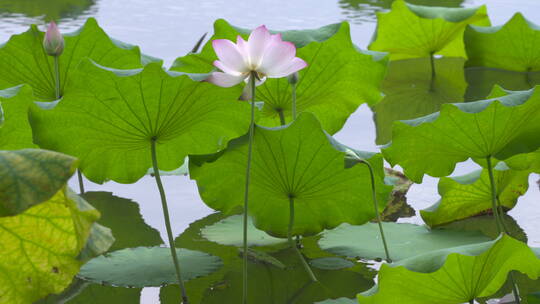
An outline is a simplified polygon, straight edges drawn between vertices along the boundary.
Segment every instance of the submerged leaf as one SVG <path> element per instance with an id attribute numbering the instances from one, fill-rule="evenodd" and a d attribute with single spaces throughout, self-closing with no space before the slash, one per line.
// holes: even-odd
<path id="1" fill-rule="evenodd" d="M 151 164 L 151 145 L 155 140 L 159 169 L 167 171 L 178 169 L 188 154 L 201 154 L 214 153 L 225 147 L 228 141 L 245 133 L 249 124 L 249 106 L 237 100 L 241 90 L 221 88 L 207 83 L 194 81 L 187 75 L 165 72 L 159 64 L 152 63 L 139 70 L 115 70 L 99 66 L 86 60 L 79 67 L 81 72 L 73 82 L 79 89 L 67 93 L 55 106 L 45 109 L 35 106 L 31 108 L 30 116 L 35 142 L 44 147 L 76 156 L 81 160 L 80 167 L 87 178 L 100 184 L 110 179 L 122 183 L 133 183 L 146 174 Z"/>
<path id="2" fill-rule="evenodd" d="M 50 151 L 31 149 L 11 151 L 0 151 L 0 217 L 5 216 L 16 215 L 24 211 L 33 206 L 48 200 L 56 194 L 66 183 L 73 174 L 75 170 L 77 162 L 75 158 L 62 154 Z"/>
<path id="3" fill-rule="evenodd" d="M 394 303 L 396 298 L 400 298 L 400 303 L 407 304 L 430 304 L 434 303 L 445 304 L 457 304 L 471 301 L 480 297 L 488 297 L 495 293 L 504 283 L 510 271 L 515 270 L 528 275 L 532 279 L 536 279 L 540 274 L 540 261 L 527 245 L 510 237 L 504 235 L 496 241 L 486 243 L 456 248 L 454 252 L 450 251 L 440 251 L 406 260 L 391 266 L 383 264 L 379 273 L 378 289 L 371 290 L 358 296 L 359 303 L 364 304 L 375 303 L 379 304 Z"/>
<path id="4" fill-rule="evenodd" d="M 376 35 L 374 41 L 370 44 L 369 49 L 378 51 L 389 52 L 392 60 L 440 55 L 448 57 L 460 57 L 467 58 L 463 41 L 463 34 L 468 24 L 476 24 L 482 26 L 490 25 L 485 6 L 470 8 L 449 8 L 420 6 L 409 4 L 402 0 L 395 0 L 392 5 L 392 11 L 384 13 L 377 13 L 378 23 Z"/>
<path id="5" fill-rule="evenodd" d="M 322 130 L 320 124 L 312 114 L 302 113 L 295 122 L 285 127 L 270 129 L 257 126 L 254 138 L 252 176 L 250 190 L 250 203 L 249 212 L 253 219 L 255 227 L 276 236 L 283 237 L 287 236 L 290 197 L 294 198 L 295 214 L 295 223 L 291 233 L 295 235 L 310 235 L 336 226 L 344 222 L 359 224 L 366 222 L 375 216 L 371 199 L 369 171 L 366 166 L 356 166 L 345 170 L 345 150 Z M 243 204 L 246 159 L 248 138 L 244 136 L 231 142 L 221 157 L 211 163 L 190 163 L 191 178 L 196 180 L 201 196 L 206 204 L 215 209 L 228 212 Z M 384 173 L 380 154 L 364 153 L 364 158 L 371 163 L 374 168 L 378 199 L 382 210 L 387 200 L 391 187 L 384 184 Z"/>
<path id="6" fill-rule="evenodd" d="M 420 211 L 422 218 L 429 226 L 433 227 L 443 225 L 461 219 L 489 212 L 491 212 L 492 204 L 492 197 L 489 176 L 487 169 L 478 170 L 462 176 L 441 178 L 438 187 L 441 200 L 429 208 Z M 512 209 L 515 205 L 519 197 L 525 194 L 528 188 L 528 183 L 529 171 L 520 171 L 510 170 L 504 163 L 500 163 L 494 170 L 494 176 L 499 204 L 506 210 Z"/>
<path id="7" fill-rule="evenodd" d="M 42 45 L 44 33 L 39 30 L 35 24 L 27 32 L 12 36 L 8 42 L 0 46 L 0 70 L 11 72 L 0 73 L 0 88 L 7 88 L 22 84 L 28 84 L 33 88 L 35 97 L 41 100 L 55 100 L 54 58 L 45 53 Z M 138 47 L 123 43 L 110 38 L 98 25 L 94 18 L 89 18 L 83 26 L 75 32 L 64 35 L 65 47 L 63 54 L 59 58 L 61 92 L 66 92 L 79 63 L 84 59 L 89 58 L 102 65 L 120 69 L 129 69 L 141 67 L 143 63 L 158 60 L 142 55 Z"/>
<path id="8" fill-rule="evenodd" d="M 299 78 L 296 90 L 297 102 L 297 113 L 308 112 L 315 114 L 326 131 L 333 134 L 340 130 L 349 116 L 363 103 L 373 104 L 379 101 L 381 97 L 379 86 L 386 70 L 386 60 L 384 55 L 373 52 L 359 51 L 351 42 L 349 23 L 341 23 L 327 26 L 316 30 L 296 31 L 287 31 L 281 32 L 285 41 L 295 42 L 299 47 L 296 56 L 301 58 L 308 63 L 308 67 L 298 72 Z M 292 88 L 286 77 L 277 79 L 268 79 L 261 85 L 257 87 L 256 99 L 264 102 L 263 109 L 258 121 L 259 125 L 270 127 L 281 126 L 280 113 L 284 116 L 285 122 L 290 122 L 292 118 Z M 185 72 L 207 73 L 213 70 L 212 62 L 217 58 L 211 46 L 211 41 L 217 38 L 235 40 L 237 35 L 247 37 L 248 31 L 239 29 L 232 26 L 224 20 L 217 20 L 214 26 L 216 33 L 205 46 L 201 54 L 191 54 L 177 59 L 172 69 Z"/>
<path id="9" fill-rule="evenodd" d="M 385 233 L 388 246 L 391 253 L 393 261 L 397 261 L 421 254 L 436 250 L 488 241 L 490 239 L 478 232 L 462 232 L 438 230 L 430 230 L 423 226 L 401 223 L 383 223 Z M 352 258 L 376 259 L 385 257 L 384 249 L 381 243 L 378 225 L 374 223 L 368 223 L 361 226 L 356 226 L 344 224 L 335 229 L 323 232 L 322 237 L 319 242 L 320 248 L 335 254 Z"/>
<path id="10" fill-rule="evenodd" d="M 0 275 L 0 302 L 17 304 L 31 303 L 51 293 L 59 293 L 70 284 L 74 276 L 78 273 L 81 262 L 77 258 L 81 250 L 85 245 L 93 222 L 99 217 L 99 213 L 71 191 L 62 188 L 50 199 L 15 216 L 0 218 L 0 267 L 2 271 Z"/>
<path id="11" fill-rule="evenodd" d="M 528 21 L 522 14 L 518 12 L 505 24 L 501 26 L 488 27 L 482 26 L 469 26 L 465 32 L 465 44 L 469 58 L 466 66 L 481 66 L 521 72 L 540 71 L 540 26 Z"/>
<path id="12" fill-rule="evenodd" d="M 527 91 L 515 92 L 508 95 L 480 101 L 466 103 L 444 104 L 439 112 L 413 120 L 398 122 L 394 123 L 392 144 L 383 150 L 386 160 L 393 165 L 399 164 L 409 178 L 417 183 L 421 182 L 424 174 L 428 174 L 436 177 L 447 176 L 454 170 L 456 163 L 472 158 L 481 164 L 487 156 L 493 156 L 497 159 L 503 160 L 516 154 L 534 151 L 540 147 L 540 90 L 535 89 Z"/>
<path id="13" fill-rule="evenodd" d="M 128 287 L 141 287 L 160 286 L 164 284 L 174 284 L 178 281 L 171 257 L 171 253 L 169 248 L 161 247 L 139 247 L 123 249 L 93 259 L 82 267 L 79 276 L 86 280 L 96 283 L 108 285 Z M 182 265 L 182 280 L 186 281 L 200 276 L 204 276 L 217 270 L 223 265 L 220 258 L 202 252 L 185 249 L 176 249 L 180 265 Z"/>
<path id="14" fill-rule="evenodd" d="M 28 110 L 34 99 L 32 91 L 30 87 L 25 85 L 21 85 L 16 87 L 0 90 L 0 150 L 13 150 L 29 148 L 35 148 L 36 146 L 32 141 L 32 131 L 28 119 Z"/>

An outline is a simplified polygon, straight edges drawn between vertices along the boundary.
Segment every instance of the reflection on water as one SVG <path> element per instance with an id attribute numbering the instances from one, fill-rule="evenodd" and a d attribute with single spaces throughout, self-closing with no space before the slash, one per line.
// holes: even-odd
<path id="1" fill-rule="evenodd" d="M 88 14 L 91 9 L 95 4 L 95 0 L 45 0 L 47 1 L 39 0 L 2 0 L 0 3 L 0 13 L 8 15 L 14 14 L 18 14 L 30 17 L 37 17 L 42 18 L 47 21 L 50 20 L 57 20 L 67 18 L 73 19 L 84 14 Z"/>
<path id="2" fill-rule="evenodd" d="M 349 21 L 356 24 L 360 24 L 366 22 L 373 22 L 377 19 L 375 13 L 389 10 L 394 0 L 339 0 L 339 5 L 343 11 L 343 13 Z M 405 2 L 418 5 L 433 6 L 456 7 L 460 7 L 465 2 L 462 0 L 408 0 Z"/>

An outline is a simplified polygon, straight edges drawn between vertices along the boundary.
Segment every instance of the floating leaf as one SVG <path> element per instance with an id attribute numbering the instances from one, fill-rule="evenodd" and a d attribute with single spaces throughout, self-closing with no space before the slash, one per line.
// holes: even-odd
<path id="1" fill-rule="evenodd" d="M 431 227 L 439 226 L 453 221 L 488 212 L 491 212 L 492 202 L 491 186 L 487 169 L 481 169 L 462 176 L 441 178 L 438 187 L 441 200 L 429 208 L 420 211 L 423 220 Z M 525 194 L 528 188 L 529 171 L 520 171 L 510 170 L 503 162 L 495 167 L 500 170 L 494 170 L 494 175 L 497 192 L 497 197 L 500 205 L 506 209 L 512 209 L 515 205 L 519 197 Z"/>
<path id="2" fill-rule="evenodd" d="M 293 250 L 287 249 L 273 255 L 289 267 L 283 270 L 273 266 L 261 264 L 249 264 L 248 302 L 260 304 L 283 303 L 309 304 L 329 298 L 346 297 L 353 297 L 357 292 L 370 287 L 373 283 L 372 279 L 367 279 L 355 272 L 347 270 L 325 270 L 314 268 L 313 270 L 319 281 L 314 284 L 306 274 L 300 261 Z M 230 303 L 241 303 L 242 295 L 242 272 L 240 266 L 225 275 L 221 284 L 217 284 L 206 292 L 204 298 L 201 303 L 207 304 Z"/>
<path id="3" fill-rule="evenodd" d="M 359 295 L 358 300 L 360 304 L 378 303 L 376 304 L 394 303 L 397 297 L 402 304 L 419 304 L 426 303 L 455 304 L 467 302 L 480 297 L 487 297 L 495 293 L 504 283 L 510 271 L 515 270 L 528 275 L 532 279 L 536 279 L 540 274 L 540 261 L 526 244 L 503 235 L 498 241 L 477 245 L 459 247 L 455 253 L 441 251 L 403 261 L 392 266 L 383 263 L 379 273 L 378 289 Z M 406 269 L 413 267 L 414 271 Z"/>
<path id="4" fill-rule="evenodd" d="M 351 41 L 348 22 L 324 27 L 316 30 L 296 31 L 287 31 L 281 32 L 284 40 L 295 42 L 300 47 L 297 51 L 297 56 L 308 62 L 308 67 L 298 72 L 299 78 L 296 91 L 297 101 L 297 112 L 310 112 L 316 115 L 327 132 L 333 134 L 340 130 L 349 116 L 363 103 L 374 104 L 381 99 L 379 85 L 383 78 L 386 70 L 386 61 L 384 55 L 371 52 L 358 51 Z M 270 127 L 280 126 L 280 112 L 288 123 L 292 120 L 292 89 L 286 77 L 279 79 L 267 79 L 262 85 L 257 87 L 256 98 L 264 102 L 262 113 L 258 120 L 259 125 Z M 191 54 L 178 59 L 172 69 L 185 72 L 194 72 L 205 73 L 213 70 L 212 62 L 217 59 L 209 41 L 200 54 Z M 214 26 L 216 33 L 211 39 L 225 39 L 236 40 L 237 35 L 247 36 L 249 31 L 239 29 L 232 26 L 223 20 L 217 20 Z"/>
<path id="5" fill-rule="evenodd" d="M 194 81 L 186 75 L 165 72 L 159 64 L 155 63 L 148 64 L 144 69 L 125 71 L 101 67 L 89 61 L 85 61 L 79 67 L 81 73 L 74 81 L 80 89 L 67 94 L 53 108 L 41 109 L 37 106 L 31 108 L 30 117 L 36 143 L 43 147 L 77 156 L 81 160 L 80 167 L 87 178 L 94 182 L 102 183 L 110 179 L 122 183 L 133 183 L 146 174 L 151 164 L 151 142 L 156 141 L 157 159 L 161 170 L 169 171 L 179 168 L 188 154 L 201 154 L 214 153 L 226 146 L 228 140 L 245 134 L 249 124 L 249 105 L 237 101 L 241 89 L 224 89 L 208 83 Z"/>
<path id="6" fill-rule="evenodd" d="M 397 0 L 393 2 L 391 11 L 386 13 L 377 13 L 378 22 L 376 35 L 369 47 L 370 50 L 389 52 L 392 60 L 421 57 L 429 57 L 435 54 L 450 57 L 460 57 L 467 58 L 463 41 L 463 35 L 465 28 L 468 24 L 474 24 L 482 26 L 490 25 L 485 6 L 470 8 L 449 8 L 420 6 L 409 4 L 402 0 Z"/>
<path id="7" fill-rule="evenodd" d="M 176 274 L 171 257 L 171 253 L 169 248 L 161 247 L 138 247 L 124 249 L 107 254 L 93 259 L 82 267 L 79 276 L 86 280 L 96 283 L 116 286 L 131 287 L 141 287 L 160 286 L 164 284 L 173 284 L 177 282 Z M 197 251 L 185 249 L 176 249 L 180 265 L 182 265 L 182 279 L 185 281 L 214 272 L 222 266 L 221 259 L 211 255 Z"/>
<path id="8" fill-rule="evenodd" d="M 242 231 L 243 227 L 243 215 L 233 215 L 218 222 L 210 226 L 205 227 L 201 231 L 202 236 L 209 240 L 223 245 L 239 247 L 243 245 Z M 287 240 L 273 237 L 263 231 L 256 229 L 253 225 L 251 218 L 248 218 L 248 246 L 271 246 L 279 244 L 287 243 Z"/>
<path id="9" fill-rule="evenodd" d="M 490 239 L 477 232 L 462 232 L 439 230 L 430 230 L 423 226 L 401 223 L 383 223 L 384 230 L 389 248 L 392 254 L 392 260 L 397 261 L 428 252 L 436 250 L 488 241 Z M 374 223 L 368 223 L 361 226 L 356 226 L 344 224 L 335 229 L 324 232 L 322 237 L 319 242 L 320 248 L 335 254 L 352 258 L 376 259 L 385 257 L 384 249 L 379 238 L 380 237 L 378 225 Z"/>
<path id="10" fill-rule="evenodd" d="M 18 214 L 33 206 L 48 200 L 56 194 L 66 183 L 73 174 L 77 163 L 76 159 L 66 155 L 50 151 L 31 149 L 11 151 L 0 151 L 0 217 Z"/>
<path id="11" fill-rule="evenodd" d="M 86 192 L 81 196 L 100 212 L 102 216 L 98 222 L 99 223 L 111 229 L 116 240 L 110 250 L 111 251 L 127 248 L 143 246 L 157 246 L 163 244 L 163 242 L 158 231 L 145 223 L 140 213 L 139 207 L 137 203 L 128 199 L 115 196 L 109 192 Z"/>
<path id="12" fill-rule="evenodd" d="M 388 68 L 388 72 L 382 84 L 382 90 L 386 96 L 380 102 L 373 106 L 375 117 L 377 135 L 376 144 L 385 144 L 392 140 L 392 125 L 393 121 L 417 118 L 439 111 L 442 104 L 449 103 L 461 102 L 467 86 L 463 73 L 464 58 L 441 58 L 433 61 L 437 72 L 436 78 L 432 79 L 431 66 L 428 58 L 417 58 L 408 60 L 390 61 Z"/>
<path id="13" fill-rule="evenodd" d="M 39 30 L 36 25 L 32 25 L 27 32 L 12 36 L 9 41 L 0 47 L 0 70 L 11 72 L 0 74 L 0 88 L 7 88 L 22 84 L 28 84 L 33 88 L 35 97 L 41 100 L 55 100 L 54 59 L 44 52 L 42 44 L 44 33 Z M 67 93 L 68 84 L 72 81 L 73 75 L 82 59 L 89 58 L 104 66 L 121 69 L 131 69 L 141 67 L 143 63 L 158 60 L 142 55 L 138 47 L 123 43 L 110 38 L 98 25 L 94 18 L 89 18 L 83 26 L 75 32 L 64 35 L 65 47 L 63 54 L 59 58 L 61 92 Z"/>
<path id="14" fill-rule="evenodd" d="M 32 141 L 32 131 L 28 119 L 28 109 L 34 100 L 31 88 L 23 85 L 3 90 L 0 90 L 0 101 L 1 105 L 0 114 L 0 150 L 14 150 L 28 148 L 35 148 L 36 146 Z"/>
<path id="15" fill-rule="evenodd" d="M 505 24 L 501 26 L 488 27 L 482 26 L 471 26 L 466 29 L 464 38 L 467 52 L 469 59 L 466 66 L 483 66 L 521 72 L 540 71 L 540 52 L 538 47 L 540 44 L 540 27 L 527 20 L 522 14 L 518 12 Z"/>
<path id="16" fill-rule="evenodd" d="M 398 122 L 394 123 L 392 144 L 382 151 L 386 160 L 393 165 L 399 164 L 404 170 L 406 176 L 417 183 L 421 182 L 424 174 L 428 174 L 436 177 L 447 176 L 453 171 L 456 163 L 472 158 L 481 163 L 489 156 L 502 160 L 516 154 L 534 151 L 540 147 L 540 90 L 531 90 L 512 93 L 508 95 L 480 101 L 466 103 L 444 104 L 439 112 L 413 120 Z"/>
<path id="17" fill-rule="evenodd" d="M 326 228 L 332 228 L 344 222 L 359 224 L 366 222 L 375 216 L 371 199 L 371 190 L 368 166 L 355 166 L 349 169 L 344 168 L 346 154 L 341 146 L 327 136 L 314 116 L 308 113 L 302 113 L 295 122 L 285 127 L 272 129 L 257 126 L 255 130 L 249 212 L 256 227 L 272 235 L 286 237 L 289 218 L 289 198 L 294 196 L 295 212 L 295 224 L 292 230 L 293 235 L 308 235 L 315 234 Z M 199 164 L 191 161 L 190 168 L 191 178 L 197 181 L 201 197 L 209 207 L 227 212 L 243 204 L 247 143 L 247 136 L 231 142 L 225 152 L 216 161 Z M 372 153 L 364 156 L 374 167 L 378 197 L 381 207 L 386 203 L 391 187 L 383 184 L 384 174 L 380 155 Z"/>
<path id="18" fill-rule="evenodd" d="M 93 222 L 99 217 L 99 213 L 71 191 L 62 188 L 51 198 L 45 202 L 34 206 L 15 216 L 0 218 L 0 267 L 2 271 L 0 275 L 0 294 L 2 303 L 31 303 L 51 293 L 58 293 L 68 286 L 79 270 L 80 262 L 77 258 L 81 250 L 85 245 Z"/>

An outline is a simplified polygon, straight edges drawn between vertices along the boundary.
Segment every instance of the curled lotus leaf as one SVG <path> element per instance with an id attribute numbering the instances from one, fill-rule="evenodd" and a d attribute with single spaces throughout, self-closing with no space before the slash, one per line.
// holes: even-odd
<path id="1" fill-rule="evenodd" d="M 463 41 L 464 32 L 467 25 L 474 24 L 481 26 L 489 26 L 490 22 L 487 16 L 487 10 L 485 6 L 466 8 L 451 8 L 422 6 L 409 4 L 402 0 L 393 1 L 391 12 L 377 12 L 378 25 L 373 41 L 369 46 L 370 50 L 389 52 L 392 60 L 422 57 L 429 57 L 435 55 L 440 55 L 448 57 L 460 57 L 467 58 Z"/>

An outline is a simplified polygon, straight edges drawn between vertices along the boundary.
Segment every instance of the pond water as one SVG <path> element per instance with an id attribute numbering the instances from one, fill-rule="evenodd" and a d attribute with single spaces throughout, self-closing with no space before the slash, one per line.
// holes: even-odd
<path id="1" fill-rule="evenodd" d="M 87 17 L 95 17 L 108 34 L 120 40 L 141 46 L 144 53 L 164 59 L 166 66 L 170 65 L 175 58 L 188 53 L 200 36 L 207 32 L 211 35 L 213 20 L 223 18 L 238 26 L 249 28 L 264 24 L 273 29 L 296 29 L 315 28 L 328 24 L 346 20 L 350 22 L 353 42 L 362 48 L 366 48 L 375 29 L 376 19 L 375 13 L 388 10 L 393 0 L 345 0 L 323 1 L 303 0 L 260 0 L 256 1 L 240 0 L 211 0 L 189 1 L 167 0 L 151 1 L 143 0 L 1 0 L 0 5 L 0 40 L 7 40 L 11 34 L 24 32 L 30 23 L 42 24 L 52 18 L 59 20 L 61 31 L 72 31 L 82 25 Z M 163 177 L 169 201 L 174 234 L 178 235 L 192 222 L 212 212 L 199 198 L 195 183 L 187 177 Z M 165 240 L 166 235 L 158 193 L 152 178 L 144 178 L 136 184 L 126 185 L 111 182 L 104 185 L 97 185 L 86 182 L 87 191 L 109 191 L 118 196 L 131 199 L 137 202 L 145 222 L 158 230 Z M 540 0 L 465 0 L 416 0 L 410 2 L 415 4 L 470 7 L 486 3 L 492 23 L 496 25 L 506 22 L 515 12 L 520 11 L 533 22 L 540 23 Z M 372 111 L 364 104 L 352 115 L 343 129 L 336 135 L 337 139 L 355 148 L 372 151 L 377 150 L 375 125 Z M 529 245 L 540 246 L 540 209 L 529 206 L 540 203 L 540 196 L 536 182 L 539 176 L 531 174 L 529 191 L 523 196 L 515 209 L 510 212 L 529 236 Z M 426 177 L 423 184 L 413 186 L 408 194 L 408 202 L 417 210 L 427 207 L 438 200 L 437 179 Z M 158 303 L 158 288 L 148 288 L 143 291 L 142 303 Z M 453 175 L 469 173 L 476 165 L 470 162 L 459 165 Z M 404 221 L 420 223 L 420 219 L 416 217 Z M 78 184 L 74 179 L 71 183 L 73 188 L 78 189 Z"/>

